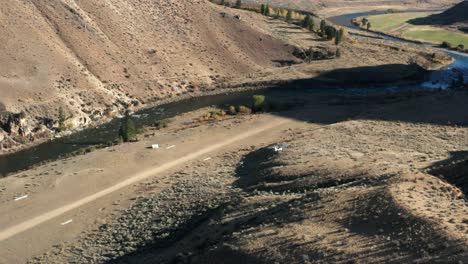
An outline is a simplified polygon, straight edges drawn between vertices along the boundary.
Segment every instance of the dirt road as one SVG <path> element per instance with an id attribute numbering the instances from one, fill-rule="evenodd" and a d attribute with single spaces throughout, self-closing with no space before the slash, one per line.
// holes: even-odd
<path id="1" fill-rule="evenodd" d="M 287 122 L 285 119 L 281 119 L 243 133 L 233 138 L 222 141 L 201 149 L 198 151 L 164 164 L 155 168 L 150 168 L 143 171 L 130 177 L 126 180 L 96 193 L 56 209 L 52 211 L 46 212 L 29 220 L 23 222 L 17 225 L 5 229 L 0 232 L 0 242 L 43 223 L 81 206 L 94 201 L 104 196 L 145 179 L 159 173 L 191 160 L 199 158 L 216 150 L 254 135 L 276 127 Z"/>
<path id="2" fill-rule="evenodd" d="M 22 262 L 57 243 L 75 239 L 82 231 L 103 223 L 108 215 L 116 212 L 120 209 L 114 205 L 121 202 L 125 208 L 124 200 L 134 194 L 132 186 L 152 177 L 165 174 L 187 165 L 190 161 L 204 160 L 208 157 L 216 157 L 217 153 L 229 148 L 247 147 L 262 140 L 262 136 L 272 134 L 279 135 L 294 122 L 288 119 L 270 116 L 265 117 L 246 117 L 247 121 L 237 125 L 235 121 L 212 125 L 209 134 L 204 132 L 205 128 L 196 128 L 177 133 L 172 131 L 162 132 L 156 137 L 162 148 L 159 152 L 145 148 L 157 139 L 151 137 L 135 144 L 117 146 L 118 151 L 103 149 L 84 156 L 80 156 L 46 165 L 2 180 L 1 185 L 7 188 L 0 196 L 0 211 L 10 212 L 0 219 L 0 256 L 0 263 Z M 15 200 L 22 194 L 29 194 L 26 198 Z M 50 171 L 57 175 L 47 175 Z M 22 186 L 34 186 L 26 189 Z M 79 165 L 83 160 L 86 164 Z M 122 156 L 122 150 L 127 154 Z"/>

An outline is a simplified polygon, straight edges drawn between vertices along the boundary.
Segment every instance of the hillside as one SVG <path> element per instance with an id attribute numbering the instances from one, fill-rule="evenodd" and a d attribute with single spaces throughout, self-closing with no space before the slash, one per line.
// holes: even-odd
<path id="1" fill-rule="evenodd" d="M 408 80 L 422 73 L 415 63 L 427 70 L 443 66 L 432 60 L 433 50 L 416 48 L 364 37 L 342 43 L 342 59 L 334 58 L 337 48 L 332 41 L 323 41 L 322 37 L 291 24 L 246 11 L 216 5 L 204 0 L 193 0 L 180 2 L 144 0 L 136 2 L 128 0 L 102 1 L 91 0 L 29 1 L 14 0 L 3 4 L 0 13 L 0 40 L 2 44 L 0 57 L 0 154 L 16 151 L 83 128 L 103 123 L 121 115 L 160 103 L 204 94 L 208 91 L 221 92 L 217 88 L 246 87 L 257 88 L 267 83 L 312 78 L 333 82 L 345 73 L 347 81 L 387 82 L 392 81 L 378 74 L 376 79 L 361 79 L 351 72 L 359 71 L 363 76 L 369 76 L 367 70 L 395 69 L 394 74 L 387 75 L 394 81 Z M 293 65 L 303 61 L 293 56 L 294 52 L 311 48 L 321 56 L 314 63 Z M 450 62 L 450 58 L 445 58 L 442 64 Z M 349 68 L 358 68 L 349 72 Z"/>
<path id="2" fill-rule="evenodd" d="M 34 243 L 38 238 L 33 231 L 7 243 L 0 256 L 13 259 L 35 255 L 28 263 L 298 263 L 462 263 L 468 256 L 468 233 L 466 173 L 467 154 L 466 103 L 468 96 L 465 92 L 452 92 L 400 100 L 391 97 L 344 97 L 338 102 L 326 97 L 301 96 L 307 103 L 288 112 L 282 112 L 289 122 L 227 147 L 207 160 L 198 158 L 174 170 L 159 174 L 108 199 L 108 203 L 121 204 L 121 213 L 103 218 L 109 208 L 103 201 L 82 210 L 74 215 L 68 231 L 77 235 L 63 243 L 55 243 L 53 248 Z M 217 123 L 188 125 L 187 121 L 214 109 L 206 109 L 177 118 L 173 125 L 178 127 L 165 129 L 145 142 L 114 147 L 112 152 L 104 149 L 69 161 L 40 167 L 0 183 L 5 186 L 4 201 L 39 177 L 42 184 L 32 187 L 30 191 L 42 190 L 45 195 L 69 188 L 87 188 L 75 182 L 92 177 L 107 178 L 128 177 L 128 172 L 174 155 L 169 151 L 153 152 L 142 147 L 154 141 L 184 135 L 185 144 L 176 146 L 181 151 L 193 144 L 203 147 L 206 143 L 226 138 L 225 129 L 234 135 L 249 128 L 260 127 L 280 117 L 263 114 L 228 117 Z M 63 232 L 56 222 L 50 220 L 49 232 Z M 138 164 L 124 165 L 118 161 L 129 158 L 138 160 Z M 58 172 L 56 176 L 38 176 L 52 168 Z M 32 241 L 29 249 L 20 247 L 22 241 Z M 76 177 L 66 176 L 78 170 Z M 81 170 L 83 163 L 90 169 Z"/>
<path id="3" fill-rule="evenodd" d="M 411 0 L 403 0 L 399 1 L 395 0 L 362 0 L 358 1 L 352 0 L 270 0 L 269 2 L 271 6 L 277 6 L 311 11 L 323 15 L 328 16 L 346 13 L 368 11 L 378 9 L 426 9 L 446 7 L 452 4 L 460 2 L 460 0 L 444 0 L 440 1 L 434 0 L 425 0 L 421 1 Z M 248 0 L 249 3 L 261 4 L 265 2 L 261 0 Z"/>
<path id="4" fill-rule="evenodd" d="M 288 61 L 296 59 L 291 55 L 293 48 L 280 41 L 262 33 L 242 20 L 221 16 L 222 7 L 198 0 L 180 1 L 149 0 L 135 1 L 124 0 L 108 1 L 84 0 L 68 1 L 64 0 L 56 1 L 41 0 L 33 1 L 14 0 L 3 3 L 0 12 L 0 42 L 2 46 L 0 54 L 0 112 L 25 113 L 26 120 L 16 120 L 16 125 L 23 125 L 18 134 L 28 135 L 33 131 L 46 133 L 57 118 L 59 106 L 63 108 L 68 118 L 67 126 L 72 128 L 91 124 L 120 113 L 130 106 L 140 106 L 146 103 L 195 90 L 200 86 L 213 84 L 231 76 L 240 76 L 274 67 L 273 61 Z M 14 129 L 4 114 L 0 121 L 0 127 L 9 132 Z M 0 142 L 6 136 L 0 129 Z"/>
<path id="5" fill-rule="evenodd" d="M 439 14 L 435 14 L 424 18 L 415 19 L 409 22 L 418 25 L 461 25 L 465 26 L 468 25 L 468 2 L 466 0 Z"/>

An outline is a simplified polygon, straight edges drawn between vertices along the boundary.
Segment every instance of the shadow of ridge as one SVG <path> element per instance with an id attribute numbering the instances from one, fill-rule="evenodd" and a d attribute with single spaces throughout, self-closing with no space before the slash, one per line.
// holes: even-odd
<path id="1" fill-rule="evenodd" d="M 384 64 L 386 65 L 372 66 L 367 66 L 351 68 L 345 68 L 333 70 L 322 74 L 317 79 L 325 79 L 332 80 L 336 83 L 349 85 L 364 84 L 385 84 L 404 81 L 418 81 L 425 80 L 428 76 L 428 72 L 418 65 L 416 64 Z"/>
<path id="2" fill-rule="evenodd" d="M 289 66 L 299 64 L 302 62 L 298 60 L 272 60 L 272 62 L 276 64 L 280 67 Z"/>
<path id="3" fill-rule="evenodd" d="M 301 221 L 305 219 L 304 215 L 291 212 L 292 205 L 303 204 L 314 207 L 318 198 L 317 194 L 310 194 L 306 197 L 278 202 L 276 207 L 263 210 L 251 210 L 250 206 L 245 207 L 238 200 L 218 207 L 208 218 L 200 220 L 195 216 L 186 223 L 191 229 L 185 229 L 184 233 L 186 238 L 171 235 L 164 242 L 164 247 L 152 246 L 139 247 L 133 252 L 109 261 L 107 263 L 129 264 L 134 263 L 219 263 L 271 263 L 265 261 L 265 257 L 262 253 L 267 251 L 267 247 L 260 251 L 250 252 L 236 246 L 236 240 L 231 237 L 234 232 L 245 231 L 249 233 L 253 232 L 247 230 L 265 225 L 281 225 Z M 269 245 L 285 250 L 290 250 L 291 245 L 295 247 L 301 246 L 294 236 L 282 237 L 281 243 L 273 243 Z M 323 255 L 315 248 L 304 253 L 314 258 L 328 258 L 341 255 L 339 250 L 332 249 L 322 249 L 329 254 Z M 219 221 L 223 215 L 242 212 L 234 217 Z M 261 201 L 262 205 L 267 206 L 270 202 Z M 147 245 L 156 245 L 159 243 L 151 243 Z M 278 219 L 285 220 L 279 223 Z M 198 238 L 193 240 L 192 235 Z M 162 262 L 155 262 L 156 259 Z M 227 256 L 231 260 L 226 260 Z M 178 250 L 170 250 L 170 248 Z"/>
<path id="4" fill-rule="evenodd" d="M 468 1 L 464 0 L 459 3 L 451 8 L 441 13 L 435 14 L 430 15 L 426 17 L 417 18 L 413 19 L 407 21 L 407 23 L 415 25 L 449 25 L 457 23 L 468 23 Z"/>
<path id="5" fill-rule="evenodd" d="M 322 115 L 339 111 L 344 109 L 346 113 L 334 121 L 344 120 L 353 116 L 349 112 L 365 113 L 382 104 L 391 104 L 391 111 L 386 111 L 385 115 L 379 111 L 375 112 L 372 116 L 366 115 L 361 117 L 374 120 L 385 120 L 435 124 L 442 125 L 455 124 L 461 126 L 468 126 L 466 115 L 468 111 L 467 94 L 460 92 L 452 98 L 454 102 L 447 100 L 434 103 L 434 98 L 417 103 L 417 110 L 414 105 L 408 106 L 394 104 L 427 94 L 418 84 L 427 78 L 429 73 L 416 65 L 392 64 L 385 65 L 338 69 L 322 73 L 315 77 L 302 79 L 247 82 L 238 85 L 228 86 L 219 85 L 210 90 L 225 88 L 233 89 L 248 87 L 264 87 L 263 90 L 238 91 L 231 93 L 223 93 L 198 97 L 166 104 L 140 111 L 138 113 L 151 113 L 153 119 L 135 120 L 137 126 L 143 125 L 150 126 L 151 122 L 173 117 L 179 114 L 214 105 L 225 108 L 231 105 L 251 105 L 253 94 L 266 94 L 268 102 L 274 100 L 283 102 L 290 98 L 295 97 L 314 104 L 306 107 L 321 106 L 321 110 L 313 111 L 306 110 L 307 114 L 301 113 L 292 114 L 283 110 L 272 111 L 274 115 L 284 116 L 301 121 L 319 122 Z M 113 120 L 106 126 L 90 128 L 57 141 L 48 141 L 35 147 L 0 157 L 0 178 L 31 167 L 46 161 L 58 160 L 68 154 L 87 147 L 86 141 L 83 145 L 76 145 L 81 138 L 92 137 L 94 141 L 104 144 L 117 138 L 120 120 Z M 162 115 L 154 111 L 161 108 L 167 109 Z M 388 88 L 398 86 L 398 91 Z M 291 105 L 298 106 L 296 102 L 291 101 Z M 408 113 L 408 108 L 412 108 L 412 112 Z M 66 140 L 70 144 L 61 144 Z"/>
<path id="6" fill-rule="evenodd" d="M 4 102 L 3 104 L 0 100 L 0 115 L 6 112 L 6 108 L 4 104 Z"/>
<path id="7" fill-rule="evenodd" d="M 125 253 L 125 255 L 117 257 L 106 262 L 106 263 L 119 264 L 144 263 L 154 263 L 154 260 L 147 259 L 156 255 L 164 259 L 170 258 L 177 259 L 178 256 L 170 256 L 168 257 L 164 255 L 164 251 L 168 249 L 182 240 L 183 240 L 186 235 L 191 233 L 195 229 L 204 224 L 211 219 L 215 218 L 219 214 L 219 210 L 224 206 L 222 205 L 216 208 L 210 209 L 202 213 L 195 213 L 189 218 L 174 229 L 164 230 L 164 231 L 170 234 L 164 238 L 153 237 L 153 240 L 149 241 L 145 241 L 143 245 L 136 246 L 134 251 Z M 163 262 L 166 263 L 181 263 L 178 261 L 172 261 L 170 262 Z"/>
<path id="8" fill-rule="evenodd" d="M 431 175 L 442 178 L 442 179 L 459 188 L 463 192 L 465 196 L 464 198 L 467 199 L 468 195 L 468 151 L 455 151 L 450 153 L 450 157 L 445 160 L 437 162 L 426 168 Z"/>
<path id="9" fill-rule="evenodd" d="M 430 220 L 419 217 L 399 206 L 384 187 L 358 197 L 355 207 L 360 209 L 351 215 L 351 217 L 341 221 L 341 224 L 352 232 L 361 235 L 371 237 L 380 236 L 387 239 L 387 246 L 392 248 L 396 251 L 403 251 L 409 254 L 413 260 L 422 259 L 429 257 L 429 262 L 440 262 L 455 263 L 468 257 L 468 250 L 466 245 L 461 241 L 457 241 L 446 237 L 444 231 L 437 228 L 437 226 Z"/>
<path id="10" fill-rule="evenodd" d="M 415 64 L 389 64 L 387 65 L 358 67 L 338 69 L 322 73 L 313 78 L 274 81 L 263 85 L 268 85 L 274 89 L 293 91 L 304 89 L 312 91 L 316 89 L 323 91 L 323 103 L 328 105 L 323 108 L 329 108 L 333 105 L 338 107 L 333 107 L 334 111 L 346 109 L 349 113 L 341 116 L 330 117 L 326 120 L 320 120 L 319 114 L 330 114 L 330 111 L 323 111 L 312 112 L 308 115 L 301 116 L 297 115 L 291 115 L 287 112 L 274 112 L 275 115 L 285 116 L 302 121 L 321 123 L 334 123 L 353 118 L 352 111 L 361 112 L 357 115 L 362 119 L 390 121 L 398 121 L 418 124 L 422 123 L 439 125 L 468 127 L 468 120 L 466 119 L 468 94 L 466 91 L 456 91 L 448 90 L 440 92 L 436 90 L 425 89 L 421 87 L 421 83 L 428 80 L 432 73 Z M 339 93 L 337 87 L 343 87 Z M 310 94 L 314 97 L 318 94 Z"/>

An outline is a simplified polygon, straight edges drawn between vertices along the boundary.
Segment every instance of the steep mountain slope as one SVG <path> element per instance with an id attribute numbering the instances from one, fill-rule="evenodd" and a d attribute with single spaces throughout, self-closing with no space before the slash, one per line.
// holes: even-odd
<path id="1" fill-rule="evenodd" d="M 5 114 L 0 120 L 0 127 L 10 132 L 27 135 L 33 131 L 47 131 L 42 127 L 34 125 L 38 123 L 51 127 L 57 118 L 59 105 L 63 107 L 69 120 L 68 126 L 74 127 L 85 125 L 122 111 L 130 105 L 136 105 L 192 90 L 204 84 L 211 84 L 224 76 L 241 75 L 272 67 L 272 60 L 293 60 L 292 47 L 259 32 L 245 22 L 232 16 L 221 17 L 222 8 L 202 0 L 177 1 L 157 0 L 108 0 L 104 1 L 90 0 L 12 0 L 1 4 L 0 11 L 0 42 L 2 46 L 0 53 L 0 110 L 18 113 L 23 111 L 25 118 L 14 117 L 9 123 Z M 0 129 L 0 142 L 6 135 Z M 6 145 L 15 145 L 14 141 Z"/>

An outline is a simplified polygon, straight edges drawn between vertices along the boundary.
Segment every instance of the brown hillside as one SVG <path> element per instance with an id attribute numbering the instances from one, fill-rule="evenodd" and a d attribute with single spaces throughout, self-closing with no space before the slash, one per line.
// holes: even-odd
<path id="1" fill-rule="evenodd" d="M 60 104 L 72 115 L 75 125 L 86 124 L 91 119 L 98 119 L 106 112 L 117 112 L 129 104 L 136 104 L 189 90 L 191 85 L 210 83 L 223 76 L 248 73 L 273 66 L 272 60 L 292 60 L 291 47 L 259 32 L 243 21 L 231 17 L 221 18 L 222 8 L 200 0 L 180 1 L 149 0 L 135 1 L 123 0 L 107 1 L 85 0 L 68 1 L 62 0 L 50 1 L 46 0 L 28 1 L 13 0 L 3 3 L 0 9 L 0 42 L 2 46 L 0 53 L 0 105 L 4 105 L 7 111 L 18 112 L 24 110 L 27 114 L 54 117 L 57 113 L 57 109 Z"/>

